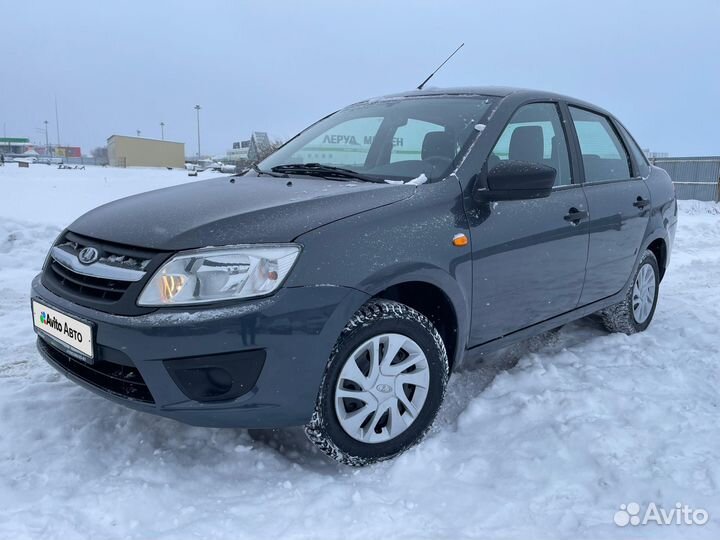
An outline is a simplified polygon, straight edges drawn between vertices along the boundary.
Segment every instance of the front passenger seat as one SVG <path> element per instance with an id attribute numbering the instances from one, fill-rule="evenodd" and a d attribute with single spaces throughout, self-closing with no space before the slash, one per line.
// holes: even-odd
<path id="1" fill-rule="evenodd" d="M 519 126 L 512 133 L 509 146 L 508 159 L 540 164 L 544 164 L 544 144 L 543 131 L 541 126 Z"/>

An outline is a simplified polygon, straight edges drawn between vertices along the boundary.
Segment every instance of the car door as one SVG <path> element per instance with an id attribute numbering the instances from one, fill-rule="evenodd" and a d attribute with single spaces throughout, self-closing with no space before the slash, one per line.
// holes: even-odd
<path id="1" fill-rule="evenodd" d="M 584 178 L 583 188 L 586 194 L 590 216 L 589 229 L 589 249 L 585 285 L 580 301 L 582 306 L 612 295 L 620 291 L 630 277 L 649 221 L 650 195 L 648 188 L 641 178 L 632 174 L 633 168 L 628 152 L 611 119 L 603 114 L 583 108 L 568 106 L 582 159 Z"/>
<path id="2" fill-rule="evenodd" d="M 489 171 L 502 160 L 509 159 L 553 166 L 557 171 L 555 185 L 549 197 L 540 199 L 478 203 L 468 213 L 473 250 L 473 302 L 470 344 L 478 345 L 574 309 L 578 304 L 583 286 L 588 248 L 587 205 L 582 186 L 574 181 L 565 130 L 557 104 L 544 102 L 523 105 L 514 113 L 487 159 L 486 166 Z"/>

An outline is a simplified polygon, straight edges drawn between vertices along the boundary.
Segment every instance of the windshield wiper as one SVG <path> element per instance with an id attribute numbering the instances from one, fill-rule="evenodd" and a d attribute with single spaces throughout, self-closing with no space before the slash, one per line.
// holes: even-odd
<path id="1" fill-rule="evenodd" d="M 288 174 L 284 173 L 275 172 L 262 170 L 255 164 L 253 166 L 252 164 L 252 169 L 259 175 L 266 175 L 274 177 L 287 178 L 288 178 Z"/>
<path id="2" fill-rule="evenodd" d="M 368 182 L 380 183 L 382 180 L 361 174 L 353 170 L 316 163 L 297 163 L 295 164 L 288 164 L 272 167 L 272 171 L 279 173 L 295 174 L 317 176 L 333 179 L 355 179 Z"/>

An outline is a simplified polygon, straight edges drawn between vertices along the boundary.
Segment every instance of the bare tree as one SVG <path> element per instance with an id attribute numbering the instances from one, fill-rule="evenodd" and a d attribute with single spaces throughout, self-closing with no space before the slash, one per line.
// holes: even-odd
<path id="1" fill-rule="evenodd" d="M 108 163 L 108 155 L 107 146 L 99 147 L 93 149 L 91 153 L 97 164 L 103 165 Z"/>
<path id="2" fill-rule="evenodd" d="M 269 144 L 265 145 L 261 148 L 258 149 L 257 157 L 253 164 L 256 164 L 263 160 L 275 152 L 278 148 L 282 146 L 283 141 L 278 139 L 269 140 Z"/>

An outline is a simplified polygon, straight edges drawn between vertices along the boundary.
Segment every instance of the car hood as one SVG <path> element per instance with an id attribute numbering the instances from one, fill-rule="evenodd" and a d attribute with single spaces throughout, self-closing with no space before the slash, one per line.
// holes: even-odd
<path id="1" fill-rule="evenodd" d="M 253 243 L 289 242 L 306 232 L 345 217 L 399 201 L 412 195 L 415 188 L 410 186 L 360 182 L 334 181 L 315 177 L 285 178 L 243 176 L 231 178 L 226 177 L 189 183 L 132 196 L 103 205 L 85 214 L 70 225 L 69 230 L 79 234 L 105 241 L 152 249 L 174 251 L 201 247 Z"/>

